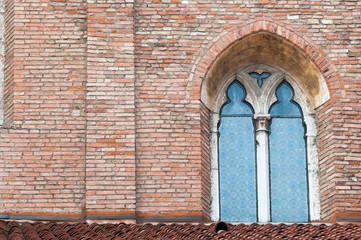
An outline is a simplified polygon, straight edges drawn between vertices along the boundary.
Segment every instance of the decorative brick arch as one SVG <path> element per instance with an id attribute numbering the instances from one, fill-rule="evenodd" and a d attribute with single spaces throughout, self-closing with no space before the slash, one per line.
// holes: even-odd
<path id="1" fill-rule="evenodd" d="M 241 24 L 225 30 L 211 41 L 205 48 L 201 49 L 201 53 L 195 61 L 190 77 L 193 82 L 192 95 L 198 95 L 201 90 L 204 78 L 205 78 L 209 70 L 221 54 L 231 47 L 237 42 L 251 35 L 259 33 L 265 33 L 273 35 L 283 39 L 290 43 L 310 59 L 322 75 L 326 83 L 331 97 L 337 90 L 341 89 L 344 90 L 341 80 L 336 68 L 320 47 L 315 44 L 306 36 L 296 31 L 292 28 L 283 24 L 267 19 L 263 19 L 245 25 Z"/>
<path id="2" fill-rule="evenodd" d="M 333 145 L 328 143 L 333 137 L 333 133 L 329 134 L 330 129 L 333 128 L 334 123 L 330 120 L 333 114 L 332 109 L 334 104 L 340 96 L 340 93 L 345 91 L 339 74 L 335 66 L 322 50 L 321 48 L 311 41 L 308 37 L 281 23 L 277 23 L 267 18 L 244 25 L 241 24 L 225 30 L 212 40 L 213 41 L 200 50 L 200 54 L 194 63 L 189 79 L 189 86 L 192 86 L 190 92 L 194 100 L 197 96 L 201 101 L 201 114 L 202 144 L 209 147 L 202 150 L 202 168 L 211 169 L 210 156 L 212 155 L 214 139 L 208 135 L 217 130 L 215 126 L 214 119 L 210 117 L 213 111 L 202 98 L 204 85 L 212 68 L 222 56 L 222 54 L 226 52 L 242 40 L 255 35 L 263 33 L 286 42 L 293 48 L 301 54 L 313 65 L 321 78 L 328 95 L 328 99 L 321 101 L 322 103 L 315 106 L 319 121 L 316 126 L 318 134 L 314 137 L 319 139 L 319 145 L 315 151 L 319 151 L 319 165 L 322 166 L 319 173 L 320 179 L 319 187 L 325 189 L 324 186 L 329 186 L 334 187 L 332 183 L 328 180 L 334 172 L 332 171 L 326 171 L 328 166 L 333 163 L 334 153 Z M 320 220 L 324 221 L 332 219 L 338 210 L 333 206 L 338 200 L 332 195 L 332 191 L 325 193 L 322 189 L 320 193 L 321 213 Z M 208 193 L 213 192 L 206 183 L 202 188 L 202 194 L 205 199 L 209 197 Z M 213 178 L 207 174 L 202 177 Z M 207 206 L 213 205 L 208 201 Z M 209 212 L 211 216 L 214 213 Z M 206 140 L 210 137 L 209 142 Z"/>

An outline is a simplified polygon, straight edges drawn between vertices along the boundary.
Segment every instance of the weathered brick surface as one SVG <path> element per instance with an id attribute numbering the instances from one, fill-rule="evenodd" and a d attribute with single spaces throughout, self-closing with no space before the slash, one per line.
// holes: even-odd
<path id="1" fill-rule="evenodd" d="M 85 177 L 85 104 L 86 90 L 85 86 L 86 74 L 86 2 L 81 0 L 57 1 L 43 1 L 41 2 L 12 0 L 6 2 L 6 47 L 5 94 L 5 123 L 14 129 L 2 129 L 0 147 L 2 166 L 1 173 L 5 175 L 1 183 L 2 212 L 9 213 L 61 213 L 78 214 L 84 211 Z"/>
<path id="2" fill-rule="evenodd" d="M 201 180 L 202 150 L 201 139 L 199 95 L 191 95 L 192 83 L 188 78 L 192 66 L 191 62 L 197 52 L 197 48 L 203 39 L 203 34 L 198 35 L 197 30 L 192 26 L 197 16 L 193 14 L 192 9 L 177 3 L 155 1 L 138 1 L 136 5 L 136 94 L 137 162 L 137 209 L 138 213 L 151 213 L 188 212 L 188 215 L 196 217 L 202 215 L 202 187 Z M 194 35 L 190 34 L 194 30 Z"/>
<path id="3" fill-rule="evenodd" d="M 197 220 L 208 219 L 210 210 L 209 149 L 209 111 L 200 101 L 202 79 L 220 54 L 235 41 L 259 32 L 265 32 L 286 40 L 298 48 L 319 68 L 329 88 L 331 99 L 317 109 L 320 154 L 321 214 L 323 220 L 331 220 L 341 216 L 361 216 L 360 190 L 361 130 L 360 106 L 361 82 L 361 2 L 356 0 L 294 1 L 272 1 L 246 0 L 228 1 L 126 0 L 122 1 L 104 0 L 45 0 L 38 3 L 31 0 L 7 0 L 5 17 L 6 29 L 4 95 L 4 124 L 0 134 L 0 213 L 54 213 L 100 215 L 127 215 L 130 219 L 135 213 L 138 219 L 160 217 L 169 218 L 190 216 Z"/>
<path id="4" fill-rule="evenodd" d="M 86 6 L 84 0 L 52 1 L 48 0 L 36 5 L 31 1 L 15 1 L 14 32 L 14 88 L 13 107 L 14 111 L 13 124 L 16 128 L 42 129 L 84 129 L 85 119 L 85 109 L 86 51 L 86 37 L 85 33 L 86 21 Z"/>
<path id="5" fill-rule="evenodd" d="M 135 112 L 134 103 L 135 99 L 134 84 L 134 50 L 133 5 L 132 1 L 108 1 L 93 1 L 97 3 L 88 3 L 87 32 L 88 30 L 87 45 L 87 107 L 86 140 L 86 173 L 87 185 L 86 208 L 89 214 L 103 214 L 109 212 L 121 214 L 135 214 Z"/>
<path id="6" fill-rule="evenodd" d="M 1 177 L 0 194 L 2 201 L 0 201 L 0 209 L 1 213 L 22 214 L 33 214 L 41 212 L 48 213 L 56 213 L 79 214 L 83 211 L 84 201 L 84 130 L 71 130 L 61 129 L 57 130 L 49 129 L 0 129 L 1 140 L 0 145 L 1 158 L 0 156 Z"/>

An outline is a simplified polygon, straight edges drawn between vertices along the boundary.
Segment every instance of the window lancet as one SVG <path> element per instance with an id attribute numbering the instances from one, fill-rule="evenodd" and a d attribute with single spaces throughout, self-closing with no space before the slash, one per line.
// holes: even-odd
<path id="1" fill-rule="evenodd" d="M 269 141 L 270 186 L 271 206 L 271 220 L 277 222 L 305 222 L 309 221 L 307 181 L 307 170 L 305 138 L 305 130 L 303 124 L 302 114 L 298 105 L 292 101 L 293 95 L 293 91 L 290 85 L 286 82 L 282 82 L 275 92 L 278 100 L 270 109 L 271 119 Z"/>
<path id="2" fill-rule="evenodd" d="M 256 180 L 255 157 L 255 145 L 253 119 L 253 111 L 249 105 L 244 102 L 245 95 L 245 91 L 242 85 L 237 82 L 233 82 L 227 90 L 227 94 L 228 100 L 221 110 L 221 119 L 219 127 L 219 149 L 220 193 L 220 198 L 221 208 L 220 212 L 222 220 L 229 221 L 237 221 L 252 222 L 257 221 L 257 211 Z"/>

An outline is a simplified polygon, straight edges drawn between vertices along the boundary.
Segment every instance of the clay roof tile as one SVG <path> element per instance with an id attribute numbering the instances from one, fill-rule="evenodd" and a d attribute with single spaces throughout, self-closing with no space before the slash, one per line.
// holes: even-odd
<path id="1" fill-rule="evenodd" d="M 58 223 L 54 222 L 46 223 L 38 222 L 32 223 L 28 222 L 4 221 L 0 221 L 0 240 L 10 239 L 17 240 L 25 239 L 26 240 L 69 240 L 82 239 L 86 240 L 93 239 L 105 240 L 138 239 L 192 239 L 276 239 L 357 239 L 361 239 L 361 226 L 353 224 L 342 225 L 338 224 L 329 225 L 323 224 L 318 225 L 310 224 L 293 224 L 289 225 L 283 224 L 260 224 L 254 223 L 249 225 L 245 224 L 239 224 L 235 225 L 223 222 L 213 223 L 211 225 L 197 224 L 166 224 L 162 223 L 154 225 L 149 223 L 145 224 L 127 224 L 123 223 L 115 224 L 99 224 L 95 223 L 89 224 L 85 223 Z"/>

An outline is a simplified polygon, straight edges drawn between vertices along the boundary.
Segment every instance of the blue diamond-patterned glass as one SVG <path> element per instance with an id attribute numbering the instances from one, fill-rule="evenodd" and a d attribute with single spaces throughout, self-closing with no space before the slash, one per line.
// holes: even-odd
<path id="1" fill-rule="evenodd" d="M 271 217 L 273 222 L 309 222 L 307 170 L 305 132 L 301 111 L 297 104 L 291 101 L 293 96 L 293 91 L 289 84 L 283 82 L 276 91 L 278 101 L 270 110 L 271 116 L 271 120 L 269 140 L 270 166 Z"/>
<path id="2" fill-rule="evenodd" d="M 221 116 L 219 128 L 219 164 L 220 198 L 220 210 L 221 220 L 232 222 L 253 222 L 257 221 L 257 207 L 256 184 L 255 147 L 255 143 L 253 119 L 253 111 L 249 105 L 244 102 L 245 94 L 245 90 L 238 82 L 234 82 L 227 91 L 228 101 L 223 107 L 221 111 Z"/>

